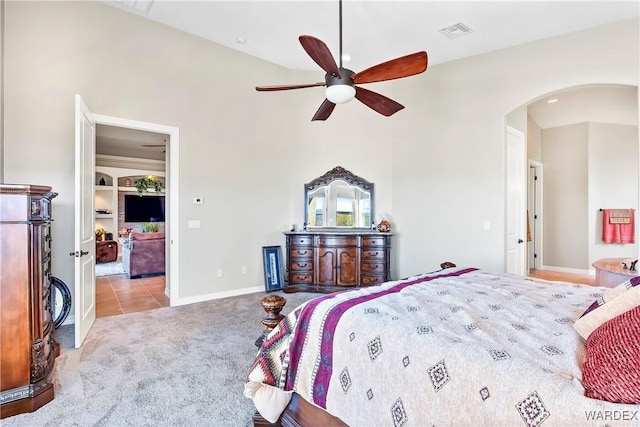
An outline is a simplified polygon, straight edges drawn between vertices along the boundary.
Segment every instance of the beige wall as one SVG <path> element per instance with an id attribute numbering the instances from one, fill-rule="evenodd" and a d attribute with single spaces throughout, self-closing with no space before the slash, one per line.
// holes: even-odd
<path id="1" fill-rule="evenodd" d="M 540 162 L 542 161 L 542 130 L 534 120 L 529 116 L 527 116 L 527 155 L 528 159 L 533 160 Z"/>
<path id="2" fill-rule="evenodd" d="M 589 189 L 588 175 L 589 165 L 589 125 L 585 123 L 542 130 L 542 162 L 544 166 L 543 215 L 544 232 L 543 239 L 543 265 L 576 269 L 588 269 L 589 240 L 588 227 L 588 211 Z"/>
<path id="3" fill-rule="evenodd" d="M 302 185 L 339 164 L 376 183 L 378 212 L 391 211 L 390 121 L 377 119 L 362 125 L 373 113 L 360 111 L 335 113 L 329 125 L 309 121 L 323 99 L 323 88 L 277 93 L 256 93 L 254 85 L 317 80 L 317 73 L 293 72 L 207 41 L 96 2 L 11 2 L 6 2 L 6 117 L 5 181 L 51 185 L 60 195 L 55 201 L 54 273 L 73 288 L 73 259 L 65 255 L 73 249 L 74 159 L 73 95 L 80 94 L 94 113 L 179 127 L 180 131 L 180 299 L 264 285 L 260 246 L 284 244 L 283 232 L 294 222 L 302 224 Z M 201 229 L 187 229 L 187 221 L 192 219 L 201 220 Z M 196 206 L 191 203 L 194 196 L 203 196 L 206 204 Z M 220 267 L 224 272 L 222 279 L 211 273 Z M 241 275 L 242 266 L 247 266 L 247 275 Z"/>
<path id="4" fill-rule="evenodd" d="M 601 208 L 638 208 L 638 127 L 598 123 L 584 123 L 542 130 L 544 177 L 544 243 L 543 262 L 545 266 L 585 270 L 592 269 L 591 264 L 598 259 L 613 257 L 638 257 L 638 244 L 603 244 L 602 239 L 602 217 Z"/>
<path id="5" fill-rule="evenodd" d="M 436 66 L 414 80 L 407 79 L 394 85 L 394 98 L 407 105 L 407 111 L 394 119 L 393 182 L 393 209 L 399 235 L 396 247 L 401 275 L 417 273 L 448 259 L 460 264 L 500 270 L 504 268 L 505 187 L 503 126 L 505 115 L 545 94 L 566 88 L 595 83 L 606 83 L 638 85 L 638 20 L 635 19 Z M 484 221 L 490 221 L 491 230 L 484 230 Z M 593 60 L 593 52 L 598 52 L 598 61 Z"/>
<path id="6" fill-rule="evenodd" d="M 376 217 L 387 216 L 397 234 L 394 243 L 394 277 L 436 269 L 442 261 L 500 270 L 504 267 L 504 155 L 503 126 L 506 114 L 545 93 L 577 85 L 595 83 L 638 84 L 638 19 L 431 67 L 426 73 L 405 79 L 377 84 L 371 88 L 404 104 L 406 109 L 388 119 L 355 102 L 338 106 L 328 122 L 309 122 L 324 97 L 322 88 L 276 93 L 256 93 L 254 85 L 316 81 L 319 73 L 290 71 L 96 2 L 8 2 L 5 7 L 5 154 L 3 161 L 6 182 L 51 184 L 60 194 L 55 204 L 54 274 L 73 286 L 73 260 L 65 255 L 73 249 L 73 95 L 79 93 L 94 113 L 180 127 L 180 298 L 263 286 L 260 246 L 284 244 L 282 232 L 303 219 L 303 184 L 339 164 L 376 184 Z M 187 229 L 189 219 L 201 219 L 202 229 Z M 194 196 L 204 196 L 205 204 L 197 207 L 190 202 Z M 224 278 L 216 278 L 213 269 L 224 268 Z M 241 265 L 248 266 L 248 275 L 240 275 Z M 485 219 L 491 222 L 491 230 L 482 229 Z"/>
<path id="7" fill-rule="evenodd" d="M 601 123 L 589 123 L 589 149 L 588 153 L 589 187 L 588 228 L 589 268 L 594 261 L 602 258 L 621 257 L 638 258 L 638 241 L 634 244 L 606 244 L 602 242 L 602 215 L 599 209 L 610 208 L 633 208 L 638 210 L 638 181 L 639 169 L 638 165 L 639 151 L 638 127 L 607 124 Z"/>

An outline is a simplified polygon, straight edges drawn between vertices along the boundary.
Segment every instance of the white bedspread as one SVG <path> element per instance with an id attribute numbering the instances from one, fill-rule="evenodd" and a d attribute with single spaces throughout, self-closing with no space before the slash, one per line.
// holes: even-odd
<path id="1" fill-rule="evenodd" d="M 288 318 L 292 333 L 277 329 L 272 333 L 286 338 L 287 345 L 272 359 L 284 361 L 281 371 L 276 369 L 272 382 L 286 390 L 294 390 L 307 400 L 325 408 L 351 426 L 606 426 L 640 426 L 639 406 L 609 403 L 586 398 L 580 380 L 585 344 L 571 325 L 592 301 L 601 295 L 603 288 L 531 279 L 470 269 L 449 269 L 442 272 L 317 298 Z M 260 377 L 257 363 L 249 379 L 255 381 Z"/>

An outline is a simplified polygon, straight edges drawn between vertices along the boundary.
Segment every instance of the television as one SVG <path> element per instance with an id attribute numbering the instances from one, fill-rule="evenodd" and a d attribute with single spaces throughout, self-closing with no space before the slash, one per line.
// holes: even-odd
<path id="1" fill-rule="evenodd" d="M 124 218 L 125 222 L 165 222 L 165 196 L 143 196 L 131 194 L 126 194 L 124 197 Z"/>

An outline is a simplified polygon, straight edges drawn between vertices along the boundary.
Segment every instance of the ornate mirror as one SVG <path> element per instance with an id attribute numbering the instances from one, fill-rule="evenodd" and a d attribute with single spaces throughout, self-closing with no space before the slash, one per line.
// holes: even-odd
<path id="1" fill-rule="evenodd" d="M 370 228 L 374 218 L 374 184 L 359 177 L 339 166 L 338 166 L 323 175 L 304 185 L 305 195 L 305 226 L 309 228 Z"/>

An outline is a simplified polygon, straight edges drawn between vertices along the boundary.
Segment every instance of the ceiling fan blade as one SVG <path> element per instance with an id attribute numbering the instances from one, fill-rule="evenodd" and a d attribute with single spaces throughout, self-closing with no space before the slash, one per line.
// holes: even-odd
<path id="1" fill-rule="evenodd" d="M 360 87 L 356 87 L 356 93 L 355 97 L 370 108 L 383 115 L 388 117 L 404 108 L 404 106 L 391 99 L 372 91 Z"/>
<path id="2" fill-rule="evenodd" d="M 355 84 L 378 82 L 411 76 L 426 71 L 428 60 L 426 51 L 421 51 L 385 62 L 371 67 L 351 76 Z"/>
<path id="3" fill-rule="evenodd" d="M 311 84 L 289 85 L 285 85 L 263 86 L 257 86 L 256 89 L 258 91 L 276 91 L 296 89 L 306 88 L 311 87 L 324 86 L 327 84 L 324 82 L 319 82 Z"/>
<path id="4" fill-rule="evenodd" d="M 306 35 L 301 35 L 299 38 L 300 43 L 309 56 L 325 71 L 330 74 L 341 78 L 339 69 L 327 45 L 322 41 L 312 36 Z"/>
<path id="5" fill-rule="evenodd" d="M 325 120 L 330 116 L 334 109 L 336 105 L 328 100 L 329 99 L 325 99 L 315 114 L 312 119 L 312 121 L 321 120 Z"/>

